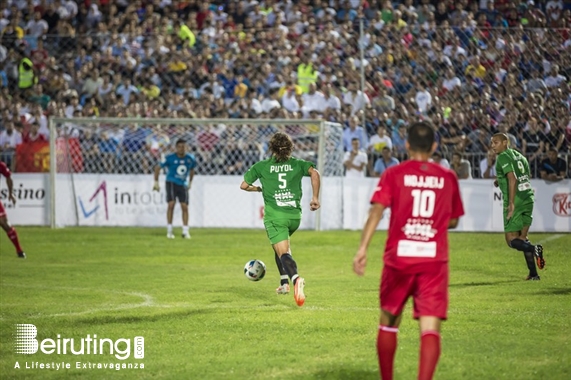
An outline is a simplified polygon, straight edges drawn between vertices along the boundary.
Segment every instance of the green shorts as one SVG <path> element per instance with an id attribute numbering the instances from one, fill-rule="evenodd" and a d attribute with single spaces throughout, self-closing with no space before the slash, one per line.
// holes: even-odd
<path id="1" fill-rule="evenodd" d="M 289 240 L 289 238 L 299 227 L 301 220 L 299 219 L 277 219 L 279 220 L 264 221 L 265 228 L 269 239 L 272 244 L 276 244 L 280 242 L 285 240 Z"/>
<path id="2" fill-rule="evenodd" d="M 531 226 L 533 217 L 532 216 L 533 208 L 535 203 L 528 203 L 521 205 L 516 205 L 514 212 L 510 220 L 507 220 L 507 205 L 504 205 L 504 211 L 503 215 L 504 223 L 504 232 L 517 232 L 523 230 L 524 227 Z"/>

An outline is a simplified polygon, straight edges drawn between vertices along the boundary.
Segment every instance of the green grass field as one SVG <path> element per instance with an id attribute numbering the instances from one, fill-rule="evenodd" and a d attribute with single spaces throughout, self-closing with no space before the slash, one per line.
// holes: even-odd
<path id="1" fill-rule="evenodd" d="M 378 321 L 378 287 L 384 234 L 378 233 L 373 242 L 366 277 L 358 278 L 351 271 L 352 258 L 359 242 L 359 233 L 345 231 L 323 232 L 297 231 L 291 246 L 301 274 L 306 278 L 306 305 L 298 309 L 292 297 L 275 295 L 278 278 L 272 253 L 263 230 L 193 230 L 193 240 L 166 240 L 163 229 L 91 228 L 48 229 L 19 227 L 19 234 L 29 259 L 18 260 L 4 234 L 0 236 L 0 379 L 118 379 L 378 379 L 375 345 Z M 544 241 L 547 265 L 539 282 L 523 282 L 527 273 L 522 254 L 507 248 L 501 234 L 452 233 L 451 238 L 451 301 L 448 319 L 443 328 L 443 350 L 436 379 L 571 379 L 571 235 L 531 234 L 532 242 Z M 122 363 L 110 355 L 17 355 L 13 347 L 16 322 L 36 324 L 39 340 L 56 337 L 82 339 L 88 334 L 111 339 L 145 337 L 145 359 L 126 359 L 126 363 L 144 363 L 145 369 L 74 369 L 76 363 Z M 396 379 L 416 379 L 418 352 L 418 330 L 408 304 L 400 331 L 396 367 Z M 256 283 L 245 280 L 242 266 L 251 258 L 263 259 L 269 269 L 265 279 Z M 26 363 L 71 362 L 70 370 L 25 369 Z"/>

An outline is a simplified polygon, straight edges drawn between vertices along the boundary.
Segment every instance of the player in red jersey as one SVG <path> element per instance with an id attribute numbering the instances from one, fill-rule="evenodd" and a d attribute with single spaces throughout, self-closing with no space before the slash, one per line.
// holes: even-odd
<path id="1" fill-rule="evenodd" d="M 355 273 L 360 276 L 364 274 L 368 246 L 385 209 L 391 207 L 391 217 L 384 255 L 384 262 L 380 290 L 381 315 L 377 341 L 377 350 L 382 380 L 393 379 L 393 370 L 398 328 L 402 318 L 402 311 L 409 296 L 414 299 L 414 318 L 419 320 L 420 334 L 420 354 L 418 379 L 432 379 L 440 354 L 440 335 L 441 321 L 447 319 L 449 274 L 448 267 L 448 241 L 447 230 L 457 226 L 459 217 L 464 214 L 457 177 L 454 172 L 428 161 L 437 147 L 433 128 L 427 122 L 418 122 L 409 127 L 406 146 L 410 159 L 385 171 L 372 197 L 369 215 L 362 232 L 361 243 L 353 263 Z"/>
<path id="2" fill-rule="evenodd" d="M 6 233 L 8 237 L 16 249 L 18 257 L 23 258 L 27 258 L 21 247 L 19 242 L 17 233 L 14 227 L 13 227 L 8 223 L 6 211 L 1 201 L 0 202 L 0 226 Z M 11 173 L 5 163 L 0 161 L 0 175 L 5 177 L 7 185 L 8 191 L 8 199 L 14 204 L 17 202 L 13 194 L 13 182 L 11 178 Z"/>

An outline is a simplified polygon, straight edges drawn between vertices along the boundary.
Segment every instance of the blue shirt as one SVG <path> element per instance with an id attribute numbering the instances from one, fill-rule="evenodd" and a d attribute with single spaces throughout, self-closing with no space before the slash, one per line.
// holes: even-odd
<path id="1" fill-rule="evenodd" d="M 179 157 L 175 152 L 166 156 L 164 161 L 160 165 L 161 168 L 165 168 L 166 166 L 167 172 L 166 182 L 172 182 L 178 185 L 184 186 L 189 176 L 189 172 L 197 166 L 197 164 L 194 155 L 187 153 L 183 158 Z"/>
<path id="2" fill-rule="evenodd" d="M 350 127 L 346 127 L 343 132 L 343 137 L 344 151 L 348 151 L 352 150 L 352 142 L 351 142 L 353 138 L 358 138 L 360 143 L 360 147 L 364 149 L 368 146 L 368 137 L 365 130 L 361 126 L 357 126 L 355 130 L 352 131 Z"/>
<path id="3" fill-rule="evenodd" d="M 393 157 L 392 156 L 387 164 L 384 160 L 383 157 L 379 157 L 376 161 L 374 165 L 374 172 L 379 173 L 379 175 L 382 175 L 385 170 L 393 166 L 399 165 L 399 161 L 395 158 Z"/>

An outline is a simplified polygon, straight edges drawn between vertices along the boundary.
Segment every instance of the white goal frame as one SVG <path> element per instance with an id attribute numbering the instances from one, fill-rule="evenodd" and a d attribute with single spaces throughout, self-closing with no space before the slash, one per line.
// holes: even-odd
<path id="1" fill-rule="evenodd" d="M 50 134 L 50 220 L 51 228 L 56 228 L 56 212 L 57 207 L 56 194 L 57 160 L 56 140 L 58 136 L 57 126 L 61 124 L 71 123 L 85 125 L 110 124 L 121 124 L 138 123 L 168 125 L 198 125 L 205 124 L 248 125 L 258 126 L 271 125 L 304 125 L 319 126 L 318 134 L 317 169 L 323 176 L 325 172 L 326 138 L 326 128 L 333 125 L 343 127 L 339 123 L 335 123 L 322 120 L 308 119 L 198 119 L 179 118 L 177 119 L 169 118 L 139 118 L 127 117 L 123 118 L 113 117 L 91 118 L 72 118 L 50 117 L 48 123 Z M 315 230 L 321 231 L 321 208 L 315 213 Z M 339 162 L 341 174 L 343 165 L 341 159 Z M 342 153 L 342 134 L 339 143 L 340 147 Z M 323 192 L 321 190 L 320 197 Z"/>

